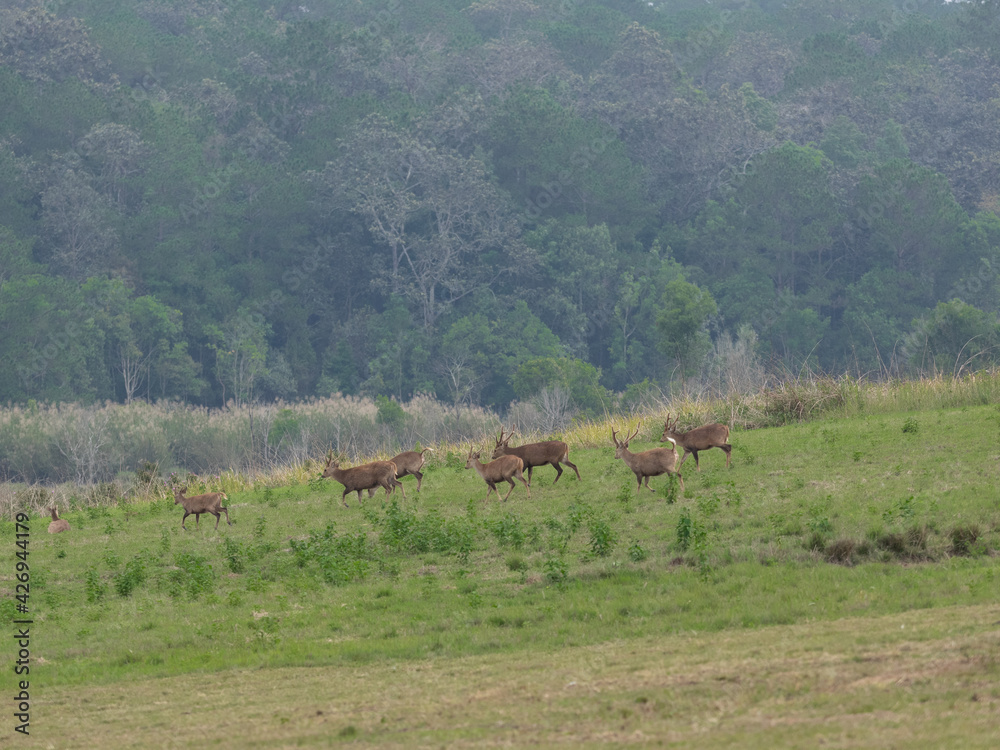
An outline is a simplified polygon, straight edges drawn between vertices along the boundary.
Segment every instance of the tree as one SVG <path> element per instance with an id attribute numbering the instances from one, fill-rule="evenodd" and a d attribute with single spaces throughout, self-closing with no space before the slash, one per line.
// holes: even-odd
<path id="1" fill-rule="evenodd" d="M 688 282 L 681 276 L 667 283 L 661 296 L 661 310 L 656 319 L 657 330 L 661 337 L 660 346 L 665 353 L 677 362 L 682 376 L 690 376 L 696 374 L 704 357 L 710 348 L 710 342 L 707 332 L 708 319 L 718 313 L 715 301 L 708 292 Z"/>
<path id="2" fill-rule="evenodd" d="M 523 272 L 533 261 L 521 239 L 519 227 L 504 198 L 490 182 L 485 165 L 476 157 L 465 158 L 453 151 L 428 145 L 392 126 L 383 117 L 371 116 L 359 125 L 352 138 L 346 142 L 342 161 L 312 178 L 319 187 L 341 197 L 350 209 L 364 217 L 374 240 L 390 250 L 390 265 L 384 277 L 388 288 L 407 297 L 419 311 L 425 329 L 432 329 L 440 316 L 465 296 L 494 285 L 500 278 L 516 270 Z"/>
<path id="3" fill-rule="evenodd" d="M 50 246 L 52 263 L 66 275 L 79 281 L 112 268 L 119 246 L 119 238 L 115 225 L 117 214 L 111 202 L 92 187 L 88 175 L 80 170 L 69 167 L 57 171 L 54 180 L 41 194 L 43 235 Z"/>
<path id="4" fill-rule="evenodd" d="M 81 287 L 84 297 L 90 307 L 97 326 L 104 334 L 106 366 L 115 375 L 125 403 L 129 403 L 140 393 L 150 394 L 152 383 L 157 381 L 161 396 L 197 394 L 202 389 L 196 374 L 199 369 L 187 353 L 186 343 L 182 341 L 183 331 L 180 312 L 170 308 L 149 295 L 135 297 L 121 279 L 91 278 Z"/>
<path id="5" fill-rule="evenodd" d="M 1000 360 L 1000 327 L 994 317 L 977 308 L 956 299 L 946 302 L 940 302 L 930 313 L 913 321 L 911 330 L 904 343 L 905 353 L 909 358 L 909 362 L 921 372 L 936 374 L 942 372 L 957 376 L 968 370 L 981 368 Z"/>
<path id="6" fill-rule="evenodd" d="M 225 322 L 223 327 L 209 326 L 205 333 L 211 342 L 210 347 L 216 354 L 215 376 L 223 389 L 223 399 L 225 403 L 227 391 L 233 399 L 236 409 L 253 403 L 255 399 L 255 390 L 260 379 L 266 374 L 268 349 L 267 336 L 270 332 L 267 322 L 243 308 Z"/>

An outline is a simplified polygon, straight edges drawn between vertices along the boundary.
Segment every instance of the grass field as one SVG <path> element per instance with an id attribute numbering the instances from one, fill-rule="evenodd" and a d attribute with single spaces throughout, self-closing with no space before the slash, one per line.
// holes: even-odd
<path id="1" fill-rule="evenodd" d="M 32 738 L 43 746 L 188 746 L 273 747 L 335 743 L 394 746 L 662 744 L 668 746 L 996 747 L 1000 742 L 1000 489 L 1000 409 L 990 405 L 824 419 L 777 428 L 732 433 L 732 470 L 719 450 L 701 453 L 701 473 L 686 462 L 684 496 L 663 476 L 650 481 L 656 492 L 636 492 L 634 476 L 605 448 L 570 446 L 583 480 L 543 467 L 535 470 L 530 501 L 519 483 L 507 503 L 483 502 L 487 488 L 458 452 L 438 451 L 417 496 L 412 478 L 402 479 L 408 497 L 340 505 L 341 485 L 318 479 L 230 494 L 229 512 L 236 525 L 180 529 L 181 509 L 170 500 L 68 510 L 71 531 L 51 538 L 41 517 L 31 522 Z M 631 446 L 636 451 L 656 445 L 660 428 L 649 424 Z M 5 537 L 14 550 L 14 524 L 4 521 Z M 7 595 L 4 616 L 14 620 L 14 599 Z M 14 576 L 4 575 L 5 593 L 13 594 Z"/>

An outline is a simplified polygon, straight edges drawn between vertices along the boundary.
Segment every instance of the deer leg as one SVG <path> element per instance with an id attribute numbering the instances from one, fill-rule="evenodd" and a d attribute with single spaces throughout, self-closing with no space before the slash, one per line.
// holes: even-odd
<path id="1" fill-rule="evenodd" d="M 526 468 L 528 476 L 527 480 L 530 485 L 533 466 L 527 466 Z"/>
<path id="2" fill-rule="evenodd" d="M 199 527 L 200 518 L 200 514 L 199 512 L 195 512 L 196 518 L 196 531 Z"/>
<path id="3" fill-rule="evenodd" d="M 675 472 L 676 475 L 678 479 L 680 487 L 680 490 L 683 495 L 684 492 L 684 486 L 683 479 L 680 473 L 681 472 Z"/>
<path id="4" fill-rule="evenodd" d="M 645 487 L 652 492 L 656 492 L 649 486 L 649 482 L 650 476 L 646 475 L 648 476 L 644 477 L 645 481 Z"/>
<path id="5" fill-rule="evenodd" d="M 227 520 L 227 525 L 232 525 L 232 523 L 228 515 L 228 511 L 226 507 L 220 507 L 220 510 L 224 512 L 226 516 Z"/>
<path id="6" fill-rule="evenodd" d="M 530 485 L 525 480 L 523 476 L 524 475 L 519 474 L 518 477 L 525 485 L 526 487 L 527 496 L 530 500 Z"/>
<path id="7" fill-rule="evenodd" d="M 572 463 L 566 459 L 563 459 L 562 463 L 569 467 L 573 469 L 577 477 L 580 481 L 580 475 L 576 465 Z"/>
<path id="8" fill-rule="evenodd" d="M 346 500 L 346 496 L 349 491 L 346 487 L 342 495 L 342 501 L 345 508 L 350 506 L 347 504 Z"/>
<path id="9" fill-rule="evenodd" d="M 404 500 L 406 499 L 405 490 L 402 483 L 397 480 L 393 480 L 393 489 L 398 486 L 402 495 Z"/>
<path id="10" fill-rule="evenodd" d="M 489 501 L 488 500 L 492 492 L 496 491 L 499 498 L 499 493 L 496 489 L 495 482 L 487 481 L 488 488 L 488 492 L 485 501 Z"/>
<path id="11" fill-rule="evenodd" d="M 512 477 L 508 477 L 505 481 L 506 481 L 510 484 L 510 488 L 506 496 L 504 496 L 503 501 L 506 502 L 509 496 L 512 492 L 515 487 L 515 483 Z M 499 491 L 497 494 L 499 495 Z"/>
<path id="12" fill-rule="evenodd" d="M 191 514 L 187 511 L 186 510 L 182 519 L 182 527 L 186 532 L 186 527 L 184 523 L 185 519 Z"/>
<path id="13" fill-rule="evenodd" d="M 414 475 L 417 479 L 417 484 L 416 491 L 419 492 L 420 490 L 422 480 L 423 476 L 422 472 L 416 471 L 418 472 L 414 472 Z"/>
<path id="14" fill-rule="evenodd" d="M 556 469 L 557 475 L 553 483 L 554 485 L 558 481 L 563 471 L 558 461 L 554 461 L 551 465 Z"/>
<path id="15" fill-rule="evenodd" d="M 640 489 L 641 491 L 642 483 L 642 475 L 638 473 L 636 473 L 637 481 L 637 493 Z"/>
<path id="16" fill-rule="evenodd" d="M 215 527 L 216 532 L 217 531 L 219 523 L 221 519 L 221 514 L 220 512 L 216 512 L 212 514 L 215 515 L 216 519 L 217 519 Z"/>
<path id="17" fill-rule="evenodd" d="M 373 497 L 376 488 L 374 487 L 373 487 L 368 489 L 368 496 L 369 498 Z"/>
<path id="18" fill-rule="evenodd" d="M 690 454 L 690 450 L 684 449 L 679 462 L 677 465 L 679 469 L 683 464 L 686 459 Z"/>
<path id="19" fill-rule="evenodd" d="M 718 447 L 722 448 L 725 451 L 726 455 L 727 468 L 730 468 L 731 454 L 732 449 L 730 445 L 723 445 Z"/>

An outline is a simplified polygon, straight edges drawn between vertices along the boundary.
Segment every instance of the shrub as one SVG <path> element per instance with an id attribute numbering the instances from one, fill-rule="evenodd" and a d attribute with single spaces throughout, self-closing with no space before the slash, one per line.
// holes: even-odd
<path id="1" fill-rule="evenodd" d="M 966 556 L 978 552 L 977 545 L 981 536 L 981 531 L 977 524 L 969 524 L 971 525 L 955 527 L 951 532 L 951 554 L 958 556 Z"/>
<path id="2" fill-rule="evenodd" d="M 115 588 L 117 594 L 123 598 L 131 595 L 146 579 L 146 564 L 142 555 L 138 555 L 126 563 L 124 570 L 114 575 L 113 581 Z"/>
<path id="3" fill-rule="evenodd" d="M 175 598 L 185 593 L 192 599 L 197 599 L 201 594 L 211 591 L 215 582 L 215 576 L 211 565 L 204 556 L 191 553 L 180 553 L 175 558 L 175 569 L 170 571 L 167 577 L 167 589 L 169 594 Z"/>
<path id="4" fill-rule="evenodd" d="M 855 551 L 857 545 L 853 540 L 844 538 L 832 542 L 826 545 L 824 552 L 827 562 L 845 565 L 852 565 Z"/>
<path id="5" fill-rule="evenodd" d="M 107 587 L 102 580 L 96 568 L 92 567 L 87 570 L 85 577 L 85 590 L 88 603 L 97 603 L 101 601 L 106 593 Z"/>
<path id="6" fill-rule="evenodd" d="M 590 534 L 590 554 L 596 557 L 606 557 L 610 555 L 617 541 L 616 536 L 610 525 L 604 520 L 594 518 L 588 523 Z"/>

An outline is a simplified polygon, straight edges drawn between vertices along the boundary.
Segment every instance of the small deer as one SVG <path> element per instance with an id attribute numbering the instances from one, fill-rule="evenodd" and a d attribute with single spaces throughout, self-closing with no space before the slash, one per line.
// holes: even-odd
<path id="1" fill-rule="evenodd" d="M 673 446 L 669 448 L 655 448 L 638 453 L 633 453 L 628 450 L 629 442 L 638 434 L 639 426 L 637 426 L 636 431 L 621 441 L 617 437 L 617 431 L 612 428 L 612 438 L 616 447 L 615 458 L 621 458 L 637 477 L 637 490 L 641 489 L 644 480 L 646 488 L 652 490 L 648 484 L 649 478 L 667 473 L 676 474 L 680 485 L 681 492 L 684 493 L 684 485 L 682 476 L 677 467 L 677 453 Z M 676 444 L 672 438 L 666 438 L 672 443 Z"/>
<path id="2" fill-rule="evenodd" d="M 661 443 L 670 440 L 685 451 L 678 468 L 683 464 L 689 453 L 693 455 L 696 463 L 696 470 L 700 471 L 698 452 L 715 448 L 721 448 L 726 454 L 726 465 L 730 468 L 732 446 L 728 442 L 730 428 L 724 424 L 716 423 L 701 426 L 686 432 L 677 432 L 677 417 L 671 425 L 669 412 L 661 439 Z"/>
<path id="3" fill-rule="evenodd" d="M 384 488 L 387 498 L 398 486 L 405 500 L 405 492 L 401 483 L 396 479 L 397 473 L 397 466 L 392 461 L 376 461 L 354 467 L 343 469 L 339 469 L 339 464 L 331 450 L 321 478 L 333 478 L 344 486 L 342 501 L 345 507 L 349 507 L 346 501 L 346 495 L 350 492 L 357 492 L 359 504 L 362 499 L 362 490 L 372 490 L 380 486 Z"/>
<path id="4" fill-rule="evenodd" d="M 53 534 L 64 532 L 69 530 L 70 528 L 68 521 L 59 518 L 55 504 L 49 508 L 53 520 L 48 527 L 48 533 Z"/>
<path id="5" fill-rule="evenodd" d="M 175 499 L 175 504 L 181 504 L 185 511 L 182 521 L 182 529 L 187 530 L 184 522 L 188 516 L 192 514 L 196 515 L 196 528 L 198 528 L 201 514 L 208 513 L 214 515 L 217 519 L 215 528 L 217 531 L 222 512 L 226 513 L 227 525 L 232 525 L 227 508 L 221 505 L 222 500 L 229 500 L 225 492 L 216 492 L 203 494 L 190 497 L 186 497 L 187 486 L 178 489 L 174 488 L 173 492 Z"/>
<path id="6" fill-rule="evenodd" d="M 494 490 L 500 497 L 496 486 L 498 482 L 506 481 L 512 486 L 503 499 L 505 502 L 515 487 L 514 478 L 520 479 L 525 485 L 528 497 L 530 500 L 530 484 L 523 477 L 524 464 L 521 458 L 512 455 L 503 456 L 484 465 L 480 460 L 481 451 L 475 452 L 470 448 L 465 469 L 474 468 L 489 487 L 485 500 L 488 501 L 490 495 Z"/>
<path id="7" fill-rule="evenodd" d="M 532 443 L 512 448 L 508 446 L 513 433 L 509 430 L 506 438 L 502 427 L 492 455 L 493 460 L 505 456 L 516 456 L 521 458 L 530 484 L 533 466 L 550 465 L 556 469 L 557 475 L 553 483 L 557 482 L 563 472 L 560 463 L 572 468 L 579 481 L 580 475 L 576 465 L 570 462 L 568 458 L 568 446 L 564 441 L 554 440 Z"/>

